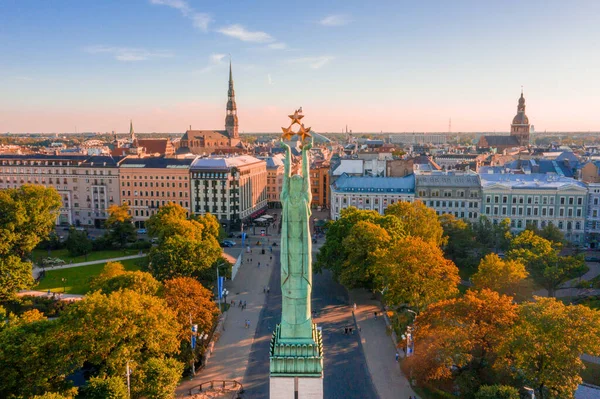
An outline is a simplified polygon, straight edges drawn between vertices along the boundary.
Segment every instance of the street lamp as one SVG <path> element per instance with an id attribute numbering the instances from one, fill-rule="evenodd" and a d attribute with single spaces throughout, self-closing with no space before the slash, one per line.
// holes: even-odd
<path id="1" fill-rule="evenodd" d="M 67 278 L 63 277 L 64 278 L 61 278 L 62 283 L 63 281 L 63 293 L 67 292 L 66 291 L 66 286 Z"/>
<path id="2" fill-rule="evenodd" d="M 227 296 L 229 293 L 230 292 L 226 289 L 223 289 L 222 294 L 222 295 L 224 299 L 224 302 L 226 305 L 227 301 Z"/>
<path id="3" fill-rule="evenodd" d="M 407 332 L 406 336 L 407 342 L 407 357 L 412 355 L 413 353 L 414 355 L 414 340 L 413 327 L 411 326 L 407 326 Z M 418 315 L 416 312 L 410 309 L 406 309 L 406 311 L 411 313 L 415 316 L 412 324 L 414 324 Z"/>

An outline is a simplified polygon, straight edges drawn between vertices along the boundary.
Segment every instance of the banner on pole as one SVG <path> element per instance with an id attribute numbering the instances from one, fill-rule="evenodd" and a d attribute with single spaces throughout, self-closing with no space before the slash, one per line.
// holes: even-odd
<path id="1" fill-rule="evenodd" d="M 223 294 L 224 282 L 225 277 L 219 277 L 218 284 L 218 298 L 221 299 L 222 299 Z"/>

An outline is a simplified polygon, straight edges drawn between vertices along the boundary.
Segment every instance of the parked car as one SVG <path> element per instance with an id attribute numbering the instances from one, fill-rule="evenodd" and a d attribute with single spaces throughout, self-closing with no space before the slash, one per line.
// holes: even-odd
<path id="1" fill-rule="evenodd" d="M 233 241 L 229 240 L 225 240 L 221 242 L 221 246 L 224 247 L 232 247 L 236 245 L 237 244 Z"/>
<path id="2" fill-rule="evenodd" d="M 600 262 L 600 258 L 598 257 L 585 257 L 585 261 L 590 262 Z"/>
<path id="3" fill-rule="evenodd" d="M 147 234 L 147 230 L 145 229 L 138 229 L 137 232 L 139 234 Z"/>

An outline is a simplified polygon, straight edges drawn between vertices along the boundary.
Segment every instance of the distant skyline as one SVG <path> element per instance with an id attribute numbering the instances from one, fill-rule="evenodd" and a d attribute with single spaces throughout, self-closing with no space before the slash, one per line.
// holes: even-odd
<path id="1" fill-rule="evenodd" d="M 452 132 L 509 131 L 523 85 L 529 119 L 537 131 L 600 131 L 600 26 L 600 2 L 590 0 L 573 3 L 561 1 L 405 1 L 383 0 L 377 2 L 351 1 L 302 2 L 260 1 L 137 0 L 93 2 L 5 0 L 0 11 L 0 132 L 127 132 L 130 118 L 138 132 L 184 132 L 190 125 L 196 129 L 224 129 L 229 55 L 232 62 L 241 132 L 275 132 L 288 123 L 286 115 L 302 105 L 309 125 L 317 132 L 341 132 L 346 126 L 356 132 L 446 132 L 451 117 Z"/>

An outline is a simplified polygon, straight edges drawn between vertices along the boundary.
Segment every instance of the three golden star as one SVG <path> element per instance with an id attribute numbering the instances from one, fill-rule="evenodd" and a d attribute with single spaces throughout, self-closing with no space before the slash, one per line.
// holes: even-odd
<path id="1" fill-rule="evenodd" d="M 304 125 L 299 121 L 305 116 L 301 114 L 301 109 L 297 109 L 292 115 L 288 115 L 292 122 L 288 128 L 282 127 L 283 133 L 281 137 L 282 140 L 290 140 L 294 135 L 298 134 L 303 142 L 307 137 L 311 137 L 310 131 L 311 127 L 305 128 Z M 293 125 L 299 125 L 299 129 L 297 133 L 292 130 Z"/>

